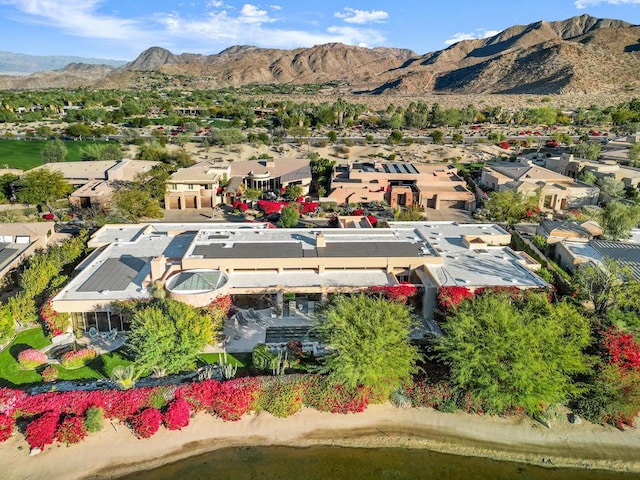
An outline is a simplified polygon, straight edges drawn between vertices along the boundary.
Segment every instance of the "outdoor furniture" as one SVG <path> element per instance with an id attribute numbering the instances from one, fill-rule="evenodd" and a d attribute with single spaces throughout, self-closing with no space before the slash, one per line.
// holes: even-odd
<path id="1" fill-rule="evenodd" d="M 88 336 L 89 334 L 90 339 L 95 339 L 97 338 L 99 333 L 97 329 L 97 328 L 92 326 L 88 331 Z"/>
<path id="2" fill-rule="evenodd" d="M 108 341 L 112 341 L 116 340 L 118 333 L 118 332 L 117 328 L 112 328 L 108 335 L 107 339 Z"/>

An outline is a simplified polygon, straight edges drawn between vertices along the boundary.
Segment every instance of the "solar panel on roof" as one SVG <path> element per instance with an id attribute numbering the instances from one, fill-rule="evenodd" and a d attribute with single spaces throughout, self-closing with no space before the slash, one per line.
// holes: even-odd
<path id="1" fill-rule="evenodd" d="M 138 275 L 148 261 L 148 257 L 144 257 L 140 258 L 126 255 L 118 258 L 109 258 L 76 290 L 79 292 L 98 292 L 103 290 L 108 291 L 121 291 L 126 290 L 129 285 Z"/>

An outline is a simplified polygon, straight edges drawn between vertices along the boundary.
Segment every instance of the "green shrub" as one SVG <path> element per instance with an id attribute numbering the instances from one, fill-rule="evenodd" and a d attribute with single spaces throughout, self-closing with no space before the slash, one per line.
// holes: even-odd
<path id="1" fill-rule="evenodd" d="M 260 370 L 266 370 L 271 368 L 272 363 L 276 356 L 270 352 L 265 344 L 258 344 L 254 349 L 252 355 L 252 363 L 254 367 Z"/>
<path id="2" fill-rule="evenodd" d="M 104 414 L 103 409 L 95 406 L 90 406 L 85 413 L 84 425 L 87 431 L 91 433 L 97 432 L 102 430 L 104 425 Z"/>
<path id="3" fill-rule="evenodd" d="M 276 417 L 284 418 L 292 415 L 298 412 L 302 406 L 303 402 L 303 389 L 299 377 L 295 376 L 279 377 L 270 378 L 263 383 L 263 390 L 260 396 L 258 404 L 259 408 L 267 412 Z"/>

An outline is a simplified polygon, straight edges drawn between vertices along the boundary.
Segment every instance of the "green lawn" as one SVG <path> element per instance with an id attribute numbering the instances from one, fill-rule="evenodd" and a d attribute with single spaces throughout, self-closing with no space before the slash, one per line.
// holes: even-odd
<path id="1" fill-rule="evenodd" d="M 241 368 L 251 365 L 251 354 L 231 354 L 227 353 L 227 364 L 237 365 L 240 369 Z M 205 364 L 219 364 L 219 358 L 224 354 L 216 353 L 210 353 L 208 354 L 202 354 L 198 355 L 198 360 Z"/>
<path id="2" fill-rule="evenodd" d="M 41 151 L 46 141 L 42 140 L 16 140 L 0 139 L 0 167 L 7 165 L 11 168 L 18 168 L 26 170 L 30 169 L 42 164 Z M 80 151 L 85 145 L 96 143 L 104 143 L 106 142 L 83 141 L 64 141 L 68 151 L 66 161 L 81 161 L 81 156 Z"/>
<path id="3" fill-rule="evenodd" d="M 4 350 L 0 354 L 0 386 L 13 386 L 34 383 L 38 383 L 42 381 L 41 377 L 36 371 L 25 371 L 20 369 L 17 361 L 17 357 L 20 352 L 29 348 L 43 348 L 51 343 L 44 335 L 41 327 L 20 332 L 11 344 Z"/>
<path id="4" fill-rule="evenodd" d="M 43 348 L 51 343 L 44 335 L 41 327 L 21 332 L 7 348 L 0 353 L 0 387 L 12 387 L 43 382 L 40 374 L 35 371 L 25 371 L 20 369 L 16 358 L 20 352 L 28 348 Z M 118 365 L 128 365 L 132 363 L 120 349 L 100 356 L 84 367 L 73 370 L 68 370 L 59 365 L 54 365 L 59 373 L 59 380 L 89 380 L 109 377 L 114 367 Z"/>

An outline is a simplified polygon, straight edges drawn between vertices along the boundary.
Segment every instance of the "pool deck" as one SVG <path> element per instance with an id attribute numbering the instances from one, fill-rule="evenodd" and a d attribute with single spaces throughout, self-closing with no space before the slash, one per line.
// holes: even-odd
<path id="1" fill-rule="evenodd" d="M 242 323 L 233 317 L 227 320 L 223 329 L 223 333 L 226 337 L 226 340 L 216 345 L 210 345 L 205 348 L 205 353 L 220 353 L 224 352 L 233 353 L 251 352 L 256 345 L 261 343 L 265 343 L 267 327 L 297 327 L 312 326 L 316 324 L 314 318 L 304 313 L 296 311 L 296 315 L 292 315 L 272 318 L 271 309 L 255 310 L 255 316 L 257 320 L 244 315 L 241 315 L 248 320 L 246 323 Z M 243 314 L 248 311 L 242 310 Z"/>

